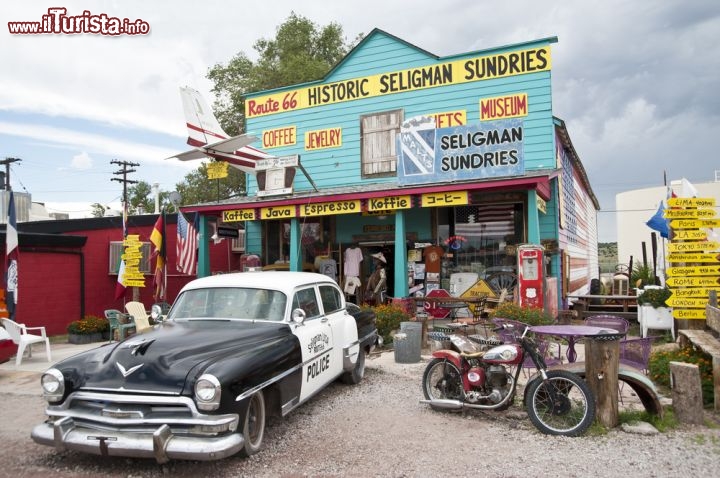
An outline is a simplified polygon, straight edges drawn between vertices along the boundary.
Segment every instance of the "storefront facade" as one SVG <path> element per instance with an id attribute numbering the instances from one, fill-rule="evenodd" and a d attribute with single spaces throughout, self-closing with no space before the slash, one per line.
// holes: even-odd
<path id="1" fill-rule="evenodd" d="M 344 281 L 346 250 L 360 248 L 363 253 L 359 278 L 364 284 L 371 271 L 370 255 L 382 251 L 387 260 L 388 295 L 398 297 L 435 288 L 451 289 L 450 278 L 455 273 L 475 273 L 480 279 L 516 273 L 518 244 L 544 244 L 552 310 L 562 305 L 562 296 L 583 289 L 597 273 L 596 200 L 562 121 L 553 116 L 551 82 L 551 38 L 440 58 L 378 29 L 373 31 L 321 81 L 249 95 L 246 99 L 247 132 L 258 136 L 257 148 L 279 159 L 258 161 L 256 175 L 248 175 L 248 197 L 222 203 L 182 208 L 202 213 L 201 233 L 208 237 L 209 221 L 245 227 L 245 252 L 258 255 L 264 268 L 318 269 L 324 260 L 335 261 L 337 281 Z M 203 249 L 208 241 L 200 241 L 199 276 L 210 271 Z"/>

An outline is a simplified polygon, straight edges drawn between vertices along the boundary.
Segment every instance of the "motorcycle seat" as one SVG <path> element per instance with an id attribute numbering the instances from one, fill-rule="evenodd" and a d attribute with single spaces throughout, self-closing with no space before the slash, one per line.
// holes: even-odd
<path id="1" fill-rule="evenodd" d="M 476 352 L 470 353 L 462 352 L 461 351 L 460 356 L 467 359 L 482 358 L 484 355 L 485 351 L 478 351 L 480 352 Z"/>

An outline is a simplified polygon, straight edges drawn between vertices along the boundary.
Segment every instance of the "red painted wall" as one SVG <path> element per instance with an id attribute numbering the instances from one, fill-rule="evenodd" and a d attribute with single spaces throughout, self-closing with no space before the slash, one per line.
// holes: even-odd
<path id="1" fill-rule="evenodd" d="M 45 326 L 49 335 L 64 335 L 70 322 L 81 318 L 81 253 L 84 258 L 84 315 L 104 316 L 104 310 L 113 308 L 123 310 L 125 302 L 133 300 L 132 288 L 127 288 L 124 299 L 114 300 L 117 275 L 109 275 L 109 242 L 121 240 L 120 231 L 116 228 L 90 230 L 77 230 L 67 233 L 76 236 L 87 236 L 87 242 L 81 250 L 69 251 L 42 247 L 43 252 L 33 248 L 23 248 L 22 240 L 20 244 L 19 273 L 19 295 L 16 313 L 16 321 L 31 326 Z M 176 267 L 176 224 L 166 224 L 168 277 L 167 284 L 167 299 L 171 304 L 181 288 L 196 277 L 178 274 Z M 239 271 L 240 254 L 230 252 L 231 241 L 227 239 L 217 244 L 210 244 L 210 257 L 211 273 Z M 145 288 L 139 288 L 141 300 L 149 310 L 154 301 L 152 297 L 152 275 L 145 275 Z M 129 234 L 139 234 L 141 241 L 148 241 L 154 225 L 129 228 Z M 152 269 L 156 265 L 152 259 Z"/>

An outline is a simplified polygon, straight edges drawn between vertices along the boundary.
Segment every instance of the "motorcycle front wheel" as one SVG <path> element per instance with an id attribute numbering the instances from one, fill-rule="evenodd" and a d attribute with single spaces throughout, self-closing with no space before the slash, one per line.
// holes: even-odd
<path id="1" fill-rule="evenodd" d="M 539 376 L 528 385 L 525 404 L 530 420 L 542 433 L 551 435 L 578 436 L 584 433 L 594 422 L 596 405 L 594 396 L 585 381 L 577 375 L 568 371 L 554 370 L 547 372 L 548 379 L 545 381 Z"/>
<path id="2" fill-rule="evenodd" d="M 452 363 L 446 360 L 437 358 L 430 361 L 423 374 L 422 385 L 424 395 L 427 400 L 438 399 L 464 400 L 464 393 L 462 383 L 462 377 L 459 369 Z M 430 405 L 433 409 L 440 410 L 440 408 Z"/>

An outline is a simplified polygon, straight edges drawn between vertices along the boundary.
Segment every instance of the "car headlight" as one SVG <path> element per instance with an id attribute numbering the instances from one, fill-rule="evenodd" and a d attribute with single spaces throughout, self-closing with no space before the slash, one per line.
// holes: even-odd
<path id="1" fill-rule="evenodd" d="M 62 374 L 58 369 L 52 368 L 44 373 L 41 378 L 41 384 L 43 391 L 43 397 L 49 402 L 58 402 L 63 398 L 65 391 L 65 382 Z"/>
<path id="2" fill-rule="evenodd" d="M 210 411 L 215 410 L 219 407 L 221 395 L 221 388 L 219 380 L 215 376 L 208 374 L 204 374 L 196 381 L 194 389 L 195 393 L 195 400 L 199 410 Z"/>

